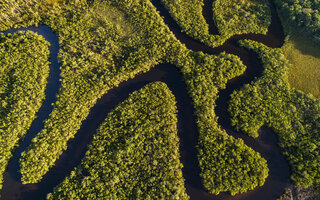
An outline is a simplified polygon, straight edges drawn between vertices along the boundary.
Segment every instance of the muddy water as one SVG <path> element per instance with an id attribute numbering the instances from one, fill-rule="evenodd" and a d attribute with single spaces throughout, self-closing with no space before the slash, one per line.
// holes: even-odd
<path id="1" fill-rule="evenodd" d="M 237 41 L 241 39 L 252 39 L 263 43 L 271 47 L 282 47 L 284 37 L 279 19 L 272 3 L 272 22 L 267 35 L 254 34 L 240 35 L 232 37 L 223 45 L 217 48 L 210 48 L 183 33 L 181 29 L 171 17 L 167 11 L 157 0 L 151 1 L 161 13 L 166 23 L 179 40 L 189 48 L 196 51 L 202 51 L 209 54 L 216 54 L 223 51 L 239 56 L 247 68 L 246 72 L 241 76 L 229 81 L 225 90 L 220 91 L 217 103 L 216 112 L 219 117 L 219 124 L 231 135 L 237 138 L 242 138 L 248 146 L 261 153 L 263 157 L 267 159 L 270 171 L 269 176 L 264 186 L 240 195 L 232 196 L 224 192 L 218 196 L 207 193 L 201 183 L 200 170 L 198 165 L 196 145 L 198 138 L 198 134 L 193 112 L 192 102 L 186 90 L 183 79 L 179 71 L 173 66 L 169 64 L 158 65 L 150 71 L 124 83 L 120 84 L 118 88 L 113 89 L 103 96 L 92 109 L 88 117 L 83 123 L 75 138 L 68 143 L 68 149 L 61 156 L 55 165 L 40 183 L 23 185 L 20 181 L 19 166 L 18 162 L 21 154 L 31 142 L 36 133 L 42 129 L 44 120 L 48 118 L 52 108 L 51 104 L 55 101 L 55 96 L 60 85 L 59 80 L 59 65 L 57 61 L 57 54 L 59 50 L 58 37 L 46 26 L 27 28 L 42 35 L 51 43 L 50 52 L 50 72 L 46 94 L 46 99 L 39 112 L 38 117 L 33 123 L 31 128 L 10 162 L 4 177 L 4 185 L 0 199 L 44 199 L 47 194 L 68 175 L 80 162 L 85 153 L 87 144 L 91 141 L 96 130 L 104 120 L 107 114 L 117 105 L 128 97 L 130 93 L 141 88 L 147 84 L 156 81 L 164 81 L 176 97 L 178 110 L 178 133 L 181 143 L 180 147 L 181 161 L 184 165 L 183 174 L 186 181 L 187 192 L 191 199 L 223 199 L 227 200 L 246 199 L 276 199 L 289 183 L 289 168 L 277 144 L 277 136 L 269 129 L 265 128 L 259 129 L 260 136 L 256 140 L 233 130 L 229 122 L 230 117 L 227 111 L 227 103 L 230 98 L 230 94 L 255 78 L 261 76 L 263 68 L 256 54 L 238 46 Z M 213 23 L 211 10 L 212 0 L 206 0 L 203 13 L 209 25 L 210 33 L 218 33 Z"/>

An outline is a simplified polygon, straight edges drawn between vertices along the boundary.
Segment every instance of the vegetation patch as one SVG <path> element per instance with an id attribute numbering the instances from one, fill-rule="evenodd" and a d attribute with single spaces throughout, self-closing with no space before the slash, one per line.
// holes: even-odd
<path id="1" fill-rule="evenodd" d="M 320 128 L 320 101 L 316 99 L 311 95 L 307 95 L 296 90 L 290 88 L 287 77 L 287 72 L 290 65 L 280 49 L 271 49 L 262 44 L 247 40 L 240 43 L 244 46 L 257 52 L 262 60 L 265 70 L 262 77 L 257 79 L 240 90 L 233 93 L 229 108 L 232 118 L 232 123 L 237 129 L 245 132 L 254 137 L 258 136 L 257 132 L 260 127 L 265 124 L 272 128 L 278 134 L 279 140 L 279 144 L 282 148 L 287 159 L 291 165 L 292 173 L 291 179 L 299 186 L 308 187 L 315 183 L 320 183 L 320 153 L 319 148 L 320 144 L 320 140 L 318 136 Z"/>
<path id="2" fill-rule="evenodd" d="M 292 64 L 289 68 L 288 79 L 291 87 L 302 91 L 305 93 L 312 93 L 315 97 L 320 98 L 320 47 L 310 40 L 309 40 L 304 36 L 296 31 L 291 31 L 287 40 L 282 48 L 283 52 L 286 57 L 290 62 Z"/>
<path id="3" fill-rule="evenodd" d="M 291 186 L 291 187 L 286 189 L 283 195 L 282 195 L 276 200 L 283 200 L 302 199 L 312 199 L 310 200 L 320 199 L 320 188 L 319 184 L 306 188 L 305 188 L 294 186 L 296 187 Z"/>
<path id="4" fill-rule="evenodd" d="M 214 47 L 221 45 L 225 42 L 225 39 L 220 37 L 219 35 L 210 35 L 209 30 L 209 26 L 206 21 L 202 14 L 202 9 L 204 4 L 202 0 L 186 0 L 182 1 L 178 0 L 162 0 L 164 5 L 171 15 L 179 25 L 185 33 L 209 46 Z"/>
<path id="5" fill-rule="evenodd" d="M 40 11 L 40 3 L 36 0 L 3 0 L 0 4 L 0 22 L 1 20 L 0 29 L 1 31 L 6 30 L 13 27 L 13 24 L 15 25 L 14 27 L 19 27 L 20 25 L 29 26 L 27 25 L 37 24 L 40 20 L 40 15 L 38 11 L 39 9 Z"/>
<path id="6" fill-rule="evenodd" d="M 204 186 L 210 193 L 217 194 L 221 192 L 227 191 L 234 195 L 238 193 L 243 193 L 256 187 L 263 185 L 268 175 L 268 169 L 266 160 L 244 143 L 242 139 L 236 139 L 226 133 L 218 124 L 218 119 L 214 112 L 215 106 L 215 102 L 218 97 L 219 90 L 224 89 L 228 80 L 240 75 L 244 72 L 245 67 L 237 56 L 223 53 L 213 57 L 213 59 L 204 54 L 200 55 L 192 52 L 193 60 L 186 58 L 174 63 L 179 66 L 184 66 L 182 69 L 190 94 L 193 100 L 199 133 L 198 149 L 199 153 L 198 157 L 201 171 L 201 176 Z M 196 59 L 199 63 L 194 63 Z"/>
<path id="7" fill-rule="evenodd" d="M 0 189 L 2 188 L 3 174 L 13 153 L 19 142 L 27 132 L 39 109 L 45 96 L 45 90 L 47 82 L 47 78 L 49 73 L 49 64 L 48 60 L 49 54 L 49 44 L 43 37 L 28 31 L 26 32 L 19 32 L 12 34 L 0 34 Z"/>
<path id="8" fill-rule="evenodd" d="M 215 101 L 218 97 L 218 90 L 225 88 L 227 80 L 242 74 L 245 68 L 238 57 L 224 53 L 217 55 L 207 55 L 200 52 L 192 52 L 179 42 L 170 31 L 150 1 L 138 0 L 121 1 L 115 0 L 89 2 L 76 0 L 60 3 L 48 12 L 42 12 L 41 23 L 47 24 L 58 34 L 61 47 L 59 57 L 61 64 L 61 87 L 49 119 L 45 122 L 44 129 L 38 133 L 27 150 L 23 153 L 20 161 L 22 178 L 22 183 L 34 183 L 39 182 L 55 163 L 58 158 L 67 147 L 67 142 L 72 139 L 79 129 L 83 120 L 88 116 L 90 110 L 101 96 L 120 83 L 148 70 L 159 63 L 169 62 L 175 65 L 181 69 L 194 104 L 200 136 L 198 145 L 201 174 L 205 187 L 211 192 L 217 194 L 223 191 L 229 191 L 233 194 L 246 191 L 263 184 L 268 172 L 266 161 L 257 153 L 245 145 L 241 139 L 234 139 L 219 127 L 214 113 Z"/>
<path id="9" fill-rule="evenodd" d="M 253 33 L 258 34 L 266 34 L 271 23 L 271 13 L 268 0 L 215 0 L 213 3 L 213 17 L 217 27 L 221 35 L 225 37 L 231 37 L 232 35 L 241 34 Z"/>
<path id="10" fill-rule="evenodd" d="M 213 11 L 213 19 L 221 35 L 210 35 L 209 30 L 209 26 L 202 14 L 203 4 L 203 0 L 186 0 L 182 1 L 178 0 L 161 0 L 172 16 L 182 29 L 185 32 L 190 36 L 198 40 L 211 47 L 216 47 L 221 45 L 228 39 L 234 35 L 238 34 L 257 33 L 266 34 L 271 23 L 271 14 L 268 1 L 266 0 L 223 0 L 215 0 L 212 5 Z"/>
<path id="11" fill-rule="evenodd" d="M 302 1 L 292 0 L 276 0 L 275 2 L 279 9 L 283 20 L 288 24 L 293 24 L 300 32 L 305 34 L 309 37 L 314 41 L 320 45 L 320 1 L 316 0 L 306 0 Z"/>
<path id="12" fill-rule="evenodd" d="M 0 4 L 0 31 L 4 31 L 13 28 L 18 28 L 25 27 L 33 25 L 37 25 L 46 17 L 45 15 L 51 14 L 55 11 L 60 10 L 59 7 L 66 5 L 66 1 L 62 0 L 2 0 Z M 76 2 L 72 2 L 73 5 Z M 59 13 L 54 13 L 57 14 Z"/>
<path id="13" fill-rule="evenodd" d="M 166 85 L 160 82 L 155 82 L 131 94 L 129 98 L 116 107 L 107 117 L 104 122 L 98 130 L 83 159 L 81 164 L 59 185 L 55 188 L 53 193 L 48 195 L 48 199 L 188 199 L 185 189 L 181 170 L 182 166 L 179 159 L 179 139 L 177 135 L 177 110 L 174 96 Z"/>
<path id="14" fill-rule="evenodd" d="M 34 183 L 40 181 L 67 147 L 67 142 L 76 134 L 80 127 L 82 121 L 86 118 L 98 99 L 110 89 L 117 86 L 120 83 L 133 77 L 137 74 L 148 71 L 164 54 L 163 50 L 166 43 L 162 42 L 168 37 L 169 33 L 163 33 L 167 30 L 155 23 L 152 27 L 143 29 L 140 27 L 149 27 L 145 24 L 152 24 L 154 17 L 151 12 L 147 13 L 142 11 L 137 14 L 134 10 L 143 8 L 144 2 L 136 2 L 128 5 L 122 1 L 106 2 L 101 2 L 97 1 L 93 5 L 83 4 L 79 4 L 71 5 L 65 12 L 60 15 L 55 15 L 48 17 L 46 23 L 50 25 L 58 34 L 61 45 L 59 56 L 61 64 L 61 75 L 62 79 L 61 86 L 54 108 L 49 118 L 45 123 L 44 129 L 34 138 L 30 147 L 23 153 L 20 161 L 22 178 L 23 183 Z M 112 14 L 102 16 L 98 14 L 109 10 Z M 127 15 L 124 13 L 131 13 L 132 17 Z M 120 16 L 116 19 L 114 15 Z M 129 17 L 132 21 L 127 20 Z M 112 20 L 116 20 L 117 24 Z"/>

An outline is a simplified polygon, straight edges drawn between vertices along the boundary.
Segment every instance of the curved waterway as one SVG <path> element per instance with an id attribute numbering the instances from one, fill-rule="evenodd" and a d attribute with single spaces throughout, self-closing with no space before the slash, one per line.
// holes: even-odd
<path id="1" fill-rule="evenodd" d="M 198 133 L 191 99 L 188 94 L 181 74 L 176 67 L 170 64 L 162 64 L 153 68 L 148 72 L 137 76 L 133 79 L 126 81 L 110 91 L 97 101 L 96 105 L 91 109 L 90 113 L 73 140 L 68 143 L 68 149 L 62 154 L 54 167 L 44 177 L 40 183 L 23 185 L 20 180 L 19 167 L 19 161 L 21 154 L 28 146 L 33 138 L 43 127 L 43 123 L 49 116 L 60 85 L 59 66 L 57 58 L 59 47 L 58 37 L 46 26 L 25 28 L 20 30 L 30 30 L 42 35 L 51 43 L 50 50 L 50 71 L 46 93 L 46 99 L 38 113 L 38 117 L 33 123 L 25 138 L 15 152 L 4 175 L 4 183 L 0 199 L 45 199 L 46 194 L 50 192 L 78 165 L 85 154 L 86 149 L 97 129 L 111 110 L 128 97 L 130 93 L 143 87 L 147 84 L 156 81 L 165 82 L 176 97 L 178 112 L 178 135 L 180 139 L 180 147 L 181 161 L 184 165 L 183 170 L 187 192 L 191 199 L 209 199 L 232 200 L 244 199 L 251 200 L 269 200 L 278 198 L 290 182 L 290 173 L 288 165 L 281 153 L 280 149 L 277 145 L 277 136 L 269 129 L 264 127 L 259 130 L 260 136 L 254 139 L 234 130 L 230 124 L 230 117 L 227 111 L 230 94 L 261 75 L 263 71 L 263 66 L 255 53 L 238 46 L 237 41 L 241 39 L 250 39 L 261 42 L 270 47 L 282 47 L 284 37 L 281 25 L 274 6 L 271 1 L 272 22 L 267 35 L 254 34 L 238 35 L 228 39 L 224 45 L 216 48 L 210 48 L 183 33 L 181 29 L 158 0 L 151 1 L 163 17 L 165 22 L 180 41 L 193 51 L 202 51 L 209 54 L 217 54 L 223 51 L 239 56 L 247 68 L 246 72 L 242 75 L 229 81 L 225 90 L 220 91 L 215 110 L 222 128 L 229 134 L 237 138 L 242 138 L 246 144 L 258 152 L 267 160 L 270 171 L 265 185 L 241 195 L 232 196 L 227 193 L 216 195 L 209 194 L 201 184 L 200 171 L 198 164 L 196 146 L 198 139 Z M 210 27 L 210 33 L 217 34 L 217 30 L 212 19 L 212 0 L 205 0 L 203 14 Z M 12 30 L 4 33 L 14 32 L 18 30 Z"/>
<path id="2" fill-rule="evenodd" d="M 43 36 L 50 44 L 49 50 L 50 52 L 49 57 L 50 65 L 50 69 L 45 92 L 45 99 L 42 105 L 37 114 L 37 118 L 33 121 L 31 126 L 24 138 L 19 144 L 19 147 L 14 150 L 13 157 L 10 161 L 6 171 L 4 175 L 4 181 L 3 188 L 1 194 L 1 199 L 21 199 L 15 194 L 19 194 L 27 188 L 21 182 L 21 176 L 19 172 L 19 160 L 22 152 L 30 145 L 32 140 L 36 135 L 39 132 L 43 129 L 45 120 L 48 119 L 53 107 L 52 105 L 56 102 L 56 96 L 59 90 L 60 86 L 60 64 L 58 63 L 59 41 L 58 36 L 47 26 L 42 25 L 38 27 L 31 27 L 18 29 L 14 29 L 3 32 L 4 34 L 13 33 L 19 31 L 32 31 L 38 34 Z"/>

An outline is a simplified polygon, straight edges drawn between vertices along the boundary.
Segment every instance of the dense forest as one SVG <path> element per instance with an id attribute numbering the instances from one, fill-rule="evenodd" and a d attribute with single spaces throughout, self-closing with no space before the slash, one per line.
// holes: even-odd
<path id="1" fill-rule="evenodd" d="M 149 70 L 160 63 L 171 63 L 180 69 L 183 76 L 194 105 L 199 134 L 197 147 L 202 183 L 209 192 L 215 194 L 226 191 L 232 194 L 242 193 L 264 184 L 269 172 L 266 160 L 261 155 L 250 148 L 241 140 L 228 135 L 218 124 L 217 117 L 214 112 L 218 92 L 226 87 L 227 81 L 244 73 L 245 67 L 239 57 L 225 53 L 210 55 L 189 50 L 176 39 L 154 7 L 151 1 L 139 0 L 125 0 L 92 1 L 80 0 L 61 1 L 55 0 L 4 0 L 0 9 L 0 30 L 42 24 L 50 26 L 59 37 L 60 48 L 59 59 L 61 66 L 61 87 L 53 110 L 43 128 L 37 135 L 20 159 L 22 183 L 36 183 L 41 181 L 43 177 L 67 148 L 68 142 L 73 138 L 99 98 L 110 90 L 125 81 Z M 134 93 L 108 116 L 89 147 L 86 155 L 81 164 L 47 198 L 52 199 L 57 198 L 112 197 L 124 198 L 128 195 L 148 199 L 160 198 L 173 199 L 177 197 L 187 199 L 182 177 L 178 151 L 178 139 L 176 135 L 176 111 L 173 95 L 163 83 L 154 83 Z M 319 129 L 319 100 L 290 88 L 287 79 L 288 62 L 279 49 L 271 49 L 261 44 L 250 41 L 243 41 L 241 45 L 258 52 L 266 68 L 263 76 L 232 95 L 230 106 L 233 126 L 256 138 L 258 129 L 265 124 L 271 127 L 278 133 L 281 146 L 292 167 L 292 178 L 298 185 L 306 187 L 319 182 L 320 159 L 318 148 L 320 144 L 316 135 Z M 6 167 L 12 151 L 21 137 L 25 134 L 42 102 L 48 71 L 48 43 L 42 38 L 33 33 L 28 32 L 1 36 L 0 45 L 1 68 L 0 82 L 13 84 L 0 87 L 1 116 L 0 127 L 0 139 L 1 151 L 4 156 L 0 169 L 2 174 Z M 270 12 L 266 0 L 235 1 L 214 1 L 215 20 L 221 35 L 210 35 L 208 26 L 202 15 L 203 0 L 194 1 L 162 0 L 172 16 L 187 34 L 212 47 L 219 46 L 234 34 L 247 33 L 265 33 L 270 23 Z M 171 182 L 168 187 L 162 188 L 158 186 L 167 181 Z M 17 91 L 12 89 L 19 80 L 25 80 L 22 84 L 18 82 Z M 152 110 L 152 115 L 147 115 L 143 109 Z M 134 135 L 127 134 L 133 128 L 137 131 Z M 231 16 L 231 10 L 236 8 L 238 12 Z M 23 65 L 23 72 L 14 68 Z M 141 170 L 150 172 L 141 177 Z M 15 142 L 8 143 L 8 137 Z M 114 167 L 115 163 L 120 164 L 119 168 Z M 156 95 L 152 95 L 150 91 L 156 91 Z M 155 188 L 149 192 L 148 187 Z M 9 100 L 18 97 L 17 101 Z M 13 113 L 10 119 L 8 113 Z M 35 79 L 29 77 L 40 77 Z"/>
<path id="2" fill-rule="evenodd" d="M 175 20 L 188 35 L 211 47 L 216 47 L 221 45 L 228 39 L 234 35 L 238 34 L 253 33 L 257 33 L 266 34 L 271 21 L 271 13 L 269 8 L 269 4 L 267 0 L 231 0 L 225 1 L 219 0 L 213 1 L 212 10 L 213 8 L 213 19 L 215 24 L 219 31 L 219 35 L 211 35 L 209 32 L 209 27 L 203 15 L 203 0 L 186 0 L 182 1 L 178 0 L 162 0 L 163 3 Z"/>
<path id="3" fill-rule="evenodd" d="M 257 79 L 240 90 L 233 93 L 229 109 L 232 116 L 232 123 L 236 128 L 245 132 L 254 137 L 258 136 L 257 130 L 262 126 L 266 125 L 273 128 L 279 137 L 279 144 L 282 148 L 284 154 L 290 163 L 292 172 L 291 179 L 299 186 L 308 187 L 316 183 L 320 183 L 320 156 L 319 147 L 320 141 L 318 136 L 320 128 L 320 101 L 311 95 L 307 95 L 301 92 L 291 89 L 288 83 L 287 76 L 288 67 L 290 66 L 280 49 L 271 49 L 260 43 L 248 40 L 241 42 L 242 45 L 255 51 L 258 53 L 265 67 L 264 73 L 262 77 Z"/>
<path id="4" fill-rule="evenodd" d="M 184 186 L 184 181 L 181 170 L 182 166 L 179 159 L 179 139 L 177 135 L 177 109 L 175 105 L 175 98 L 167 86 L 159 81 L 148 85 L 132 94 L 112 111 L 108 115 L 94 137 L 82 162 L 60 185 L 55 188 L 53 193 L 48 195 L 47 199 L 157 199 L 188 199 Z"/>
<path id="5" fill-rule="evenodd" d="M 75 135 L 97 99 L 121 82 L 133 77 L 137 74 L 147 71 L 158 63 L 167 62 L 174 64 L 181 69 L 194 102 L 200 134 L 199 143 L 199 159 L 202 171 L 201 175 L 206 187 L 209 191 L 217 194 L 223 191 L 229 191 L 234 194 L 252 189 L 258 185 L 262 185 L 268 173 L 266 162 L 260 155 L 249 148 L 240 140 L 232 138 L 219 128 L 214 111 L 214 101 L 217 97 L 218 90 L 225 87 L 226 81 L 244 72 L 245 67 L 236 56 L 225 54 L 214 56 L 193 52 L 185 48 L 173 35 L 163 21 L 152 4 L 148 1 L 133 0 L 128 2 L 116 1 L 96 1 L 89 4 L 84 1 L 74 1 L 41 6 L 43 10 L 50 7 L 50 12 L 38 11 L 41 13 L 40 20 L 55 30 L 59 37 L 61 46 L 59 57 L 61 64 L 61 75 L 62 79 L 60 91 L 50 117 L 45 123 L 45 127 L 34 139 L 28 150 L 24 152 L 20 161 L 22 178 L 23 183 L 34 183 L 40 181 L 67 147 L 67 142 Z M 10 21 L 6 28 L 25 25 L 18 21 Z M 221 173 L 221 169 L 228 169 L 228 173 Z M 29 17 L 30 21 L 35 23 L 34 18 Z M 24 24 L 30 23 L 24 20 Z M 217 162 L 219 166 L 214 167 Z M 30 12 L 31 17 L 34 12 Z"/>
<path id="6" fill-rule="evenodd" d="M 0 12 L 0 20 L 1 18 L 0 28 L 1 32 L 10 28 L 15 28 L 23 26 L 38 25 L 41 16 L 39 11 L 43 8 L 43 5 L 37 0 L 16 0 L 18 1 L 10 0 L 3 0 L 1 1 Z"/>
<path id="7" fill-rule="evenodd" d="M 229 37 L 238 34 L 254 33 L 259 34 L 266 34 L 271 23 L 271 14 L 268 0 L 214 0 L 213 3 L 213 17 L 217 27 L 221 35 L 225 37 Z"/>
<path id="8" fill-rule="evenodd" d="M 305 0 L 301 1 L 297 0 L 275 0 L 283 19 L 289 24 L 293 24 L 303 33 L 310 37 L 316 42 L 320 45 L 320 1 L 316 0 Z"/>
<path id="9" fill-rule="evenodd" d="M 162 42 L 169 34 L 163 34 L 164 30 L 158 30 L 161 26 L 150 27 L 150 32 L 148 28 L 141 29 L 136 27 L 148 27 L 144 24 L 151 24 L 150 21 L 154 21 L 154 17 L 148 13 L 140 11 L 141 15 L 149 14 L 143 17 L 137 16 L 141 21 L 132 19 L 133 22 L 127 21 L 124 12 L 117 8 L 126 9 L 125 3 L 116 1 L 112 2 L 98 2 L 91 5 L 85 3 L 69 4 L 68 10 L 59 15 L 53 15 L 46 21 L 58 34 L 61 45 L 60 54 L 62 83 L 53 112 L 50 114 L 50 118 L 45 123 L 45 127 L 37 136 L 27 151 L 24 152 L 21 159 L 21 166 L 22 182 L 29 183 L 39 182 L 42 178 L 54 164 L 61 154 L 67 147 L 67 142 L 76 134 L 80 127 L 82 122 L 88 115 L 91 107 L 93 107 L 98 99 L 110 89 L 117 86 L 121 82 L 133 77 L 137 74 L 149 70 L 164 54 L 164 50 L 166 43 Z M 140 2 L 131 6 L 141 7 Z M 112 4 L 117 5 L 117 7 L 110 5 Z M 148 21 L 144 20 L 148 17 Z"/>
<path id="10" fill-rule="evenodd" d="M 209 30 L 209 26 L 206 21 L 202 14 L 202 9 L 204 4 L 202 0 L 186 0 L 182 1 L 178 0 L 161 0 L 164 5 L 171 15 L 179 25 L 185 33 L 209 46 L 215 47 L 221 45 L 226 40 L 217 35 L 210 35 Z"/>
<path id="11" fill-rule="evenodd" d="M 45 90 L 47 82 L 47 78 L 49 73 L 49 64 L 48 60 L 49 54 L 49 44 L 43 37 L 28 31 L 26 32 L 20 32 L 12 34 L 0 34 L 0 189 L 2 188 L 3 174 L 6 168 L 14 150 L 20 140 L 27 132 L 30 127 L 32 122 L 35 118 L 45 96 Z"/>
<path id="12" fill-rule="evenodd" d="M 199 163 L 201 171 L 201 177 L 204 185 L 209 192 L 216 194 L 225 191 L 229 191 L 232 195 L 245 192 L 263 184 L 268 175 L 268 169 L 266 161 L 261 155 L 245 145 L 242 139 L 236 139 L 228 135 L 225 131 L 220 128 L 217 121 L 218 119 L 214 112 L 215 106 L 215 102 L 218 97 L 219 90 L 224 89 L 228 80 L 240 75 L 244 72 L 245 67 L 237 56 L 223 53 L 217 56 L 213 56 L 214 59 L 209 59 L 210 57 L 204 54 L 200 56 L 192 51 L 191 55 L 196 59 L 185 58 L 174 62 L 177 66 L 183 66 L 182 71 L 190 94 L 193 100 L 199 133 L 198 146 L 199 156 Z"/>

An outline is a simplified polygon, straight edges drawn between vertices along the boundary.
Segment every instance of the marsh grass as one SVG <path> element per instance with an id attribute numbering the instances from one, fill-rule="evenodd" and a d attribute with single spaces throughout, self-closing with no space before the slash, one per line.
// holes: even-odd
<path id="1" fill-rule="evenodd" d="M 309 39 L 302 35 L 296 30 L 290 30 L 289 36 L 284 45 L 282 49 L 285 55 L 292 65 L 289 69 L 289 81 L 290 85 L 294 88 L 302 91 L 306 93 L 312 93 L 315 97 L 320 98 L 320 46 L 318 46 L 313 42 Z"/>

